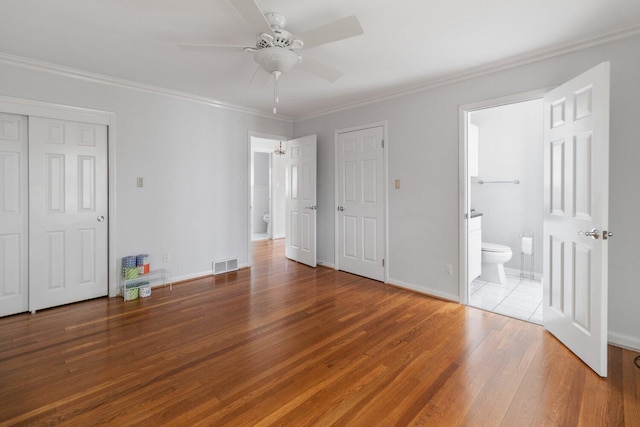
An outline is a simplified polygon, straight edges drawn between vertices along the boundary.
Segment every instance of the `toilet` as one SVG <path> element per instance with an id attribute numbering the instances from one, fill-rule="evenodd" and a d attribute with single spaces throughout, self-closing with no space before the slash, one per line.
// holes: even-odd
<path id="1" fill-rule="evenodd" d="M 486 242 L 482 242 L 482 252 L 481 256 L 482 268 L 480 279 L 486 281 L 501 284 L 506 284 L 506 279 L 504 269 L 504 263 L 508 262 L 512 257 L 512 249 L 508 246 Z"/>
<path id="2" fill-rule="evenodd" d="M 263 215 L 263 221 L 267 223 L 267 228 L 266 232 L 270 237 L 271 233 L 271 221 L 270 214 L 269 212 L 265 212 Z"/>

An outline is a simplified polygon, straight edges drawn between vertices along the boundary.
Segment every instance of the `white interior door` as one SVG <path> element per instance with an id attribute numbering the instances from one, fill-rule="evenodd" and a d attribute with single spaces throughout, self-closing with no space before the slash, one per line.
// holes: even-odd
<path id="1" fill-rule="evenodd" d="M 23 116 L 7 114 L 0 114 L 0 316 L 4 316 L 27 311 L 28 307 L 28 164 L 28 138 L 27 117 Z"/>
<path id="2" fill-rule="evenodd" d="M 609 63 L 603 63 L 548 93 L 544 100 L 544 134 L 545 182 L 543 255 L 545 260 L 543 269 L 544 285 L 543 314 L 545 327 L 602 377 L 607 375 L 607 319 L 608 273 L 607 240 L 608 220 Z M 588 236 L 592 229 L 594 236 Z"/>
<path id="3" fill-rule="evenodd" d="M 29 227 L 30 231 L 29 246 L 29 307 L 31 311 L 106 295 L 108 291 L 107 216 L 108 211 L 107 164 L 107 126 L 40 118 L 29 117 Z"/>
<path id="4" fill-rule="evenodd" d="M 383 144 L 384 128 L 380 126 L 338 134 L 338 233 L 338 269 L 381 281 L 384 281 L 384 237 L 383 166 Z"/>
<path id="5" fill-rule="evenodd" d="M 286 241 L 285 250 L 287 258 L 315 267 L 316 263 L 316 192 L 317 144 L 316 135 L 311 135 L 288 141 L 288 147 L 286 151 Z"/>

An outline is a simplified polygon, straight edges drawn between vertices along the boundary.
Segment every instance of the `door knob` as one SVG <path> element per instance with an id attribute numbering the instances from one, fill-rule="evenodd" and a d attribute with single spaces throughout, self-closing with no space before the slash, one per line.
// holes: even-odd
<path id="1" fill-rule="evenodd" d="M 338 206 L 337 209 L 339 211 L 344 211 L 344 207 L 342 206 Z"/>
<path id="2" fill-rule="evenodd" d="M 103 218 L 105 217 L 101 215 L 97 217 L 97 221 L 99 222 L 103 222 L 105 218 Z"/>
<path id="3" fill-rule="evenodd" d="M 588 237 L 592 237 L 592 238 L 597 240 L 600 236 L 600 233 L 598 229 L 597 228 L 593 228 L 589 231 L 578 231 L 577 233 L 578 235 L 582 235 Z M 605 239 L 604 235 L 603 238 L 604 239 Z"/>

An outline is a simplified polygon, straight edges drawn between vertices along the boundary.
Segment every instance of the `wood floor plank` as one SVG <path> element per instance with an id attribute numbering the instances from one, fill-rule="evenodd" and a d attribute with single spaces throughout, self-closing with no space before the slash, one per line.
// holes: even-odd
<path id="1" fill-rule="evenodd" d="M 104 298 L 0 319 L 0 425 L 231 425 L 322 425 L 480 425 L 484 426 L 595 425 L 640 425 L 640 370 L 632 364 L 637 352 L 609 347 L 609 378 L 600 378 L 540 326 L 425 296 L 327 268 L 312 268 L 284 259 L 283 240 L 258 242 L 254 249 L 253 268 L 195 280 L 169 287 L 153 288 L 152 297 L 126 302 L 119 298 Z"/>

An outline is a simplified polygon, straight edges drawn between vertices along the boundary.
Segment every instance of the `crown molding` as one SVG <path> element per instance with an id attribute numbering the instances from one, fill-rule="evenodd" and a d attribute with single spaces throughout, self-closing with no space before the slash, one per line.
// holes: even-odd
<path id="1" fill-rule="evenodd" d="M 383 95 L 371 97 L 357 102 L 345 104 L 335 108 L 331 108 L 303 116 L 292 117 L 274 116 L 259 110 L 219 101 L 210 98 L 113 77 L 71 68 L 0 52 L 0 61 L 7 64 L 94 82 L 186 100 L 203 104 L 214 107 L 256 116 L 293 123 L 300 120 L 307 120 L 400 97 L 483 76 L 489 74 L 576 52 L 600 45 L 627 38 L 640 34 L 640 23 L 574 42 L 561 44 L 487 64 L 460 72 L 438 77 L 416 86 L 387 93 Z"/>
<path id="2" fill-rule="evenodd" d="M 145 84 L 86 71 L 62 66 L 46 62 L 8 54 L 0 52 L 0 62 L 19 67 L 32 69 L 38 71 L 61 75 L 67 77 L 134 90 L 190 101 L 214 107 L 256 116 L 293 123 L 293 119 L 289 117 L 277 116 L 272 115 L 259 110 L 219 101 L 209 98 L 187 93 Z"/>
<path id="3" fill-rule="evenodd" d="M 560 44 L 487 64 L 460 72 L 438 77 L 417 86 L 388 93 L 384 95 L 369 98 L 365 100 L 321 111 L 310 115 L 293 117 L 293 121 L 307 120 L 392 99 L 468 80 L 501 71 L 584 50 L 593 47 L 634 36 L 640 33 L 640 23 L 639 23 L 574 42 Z"/>

